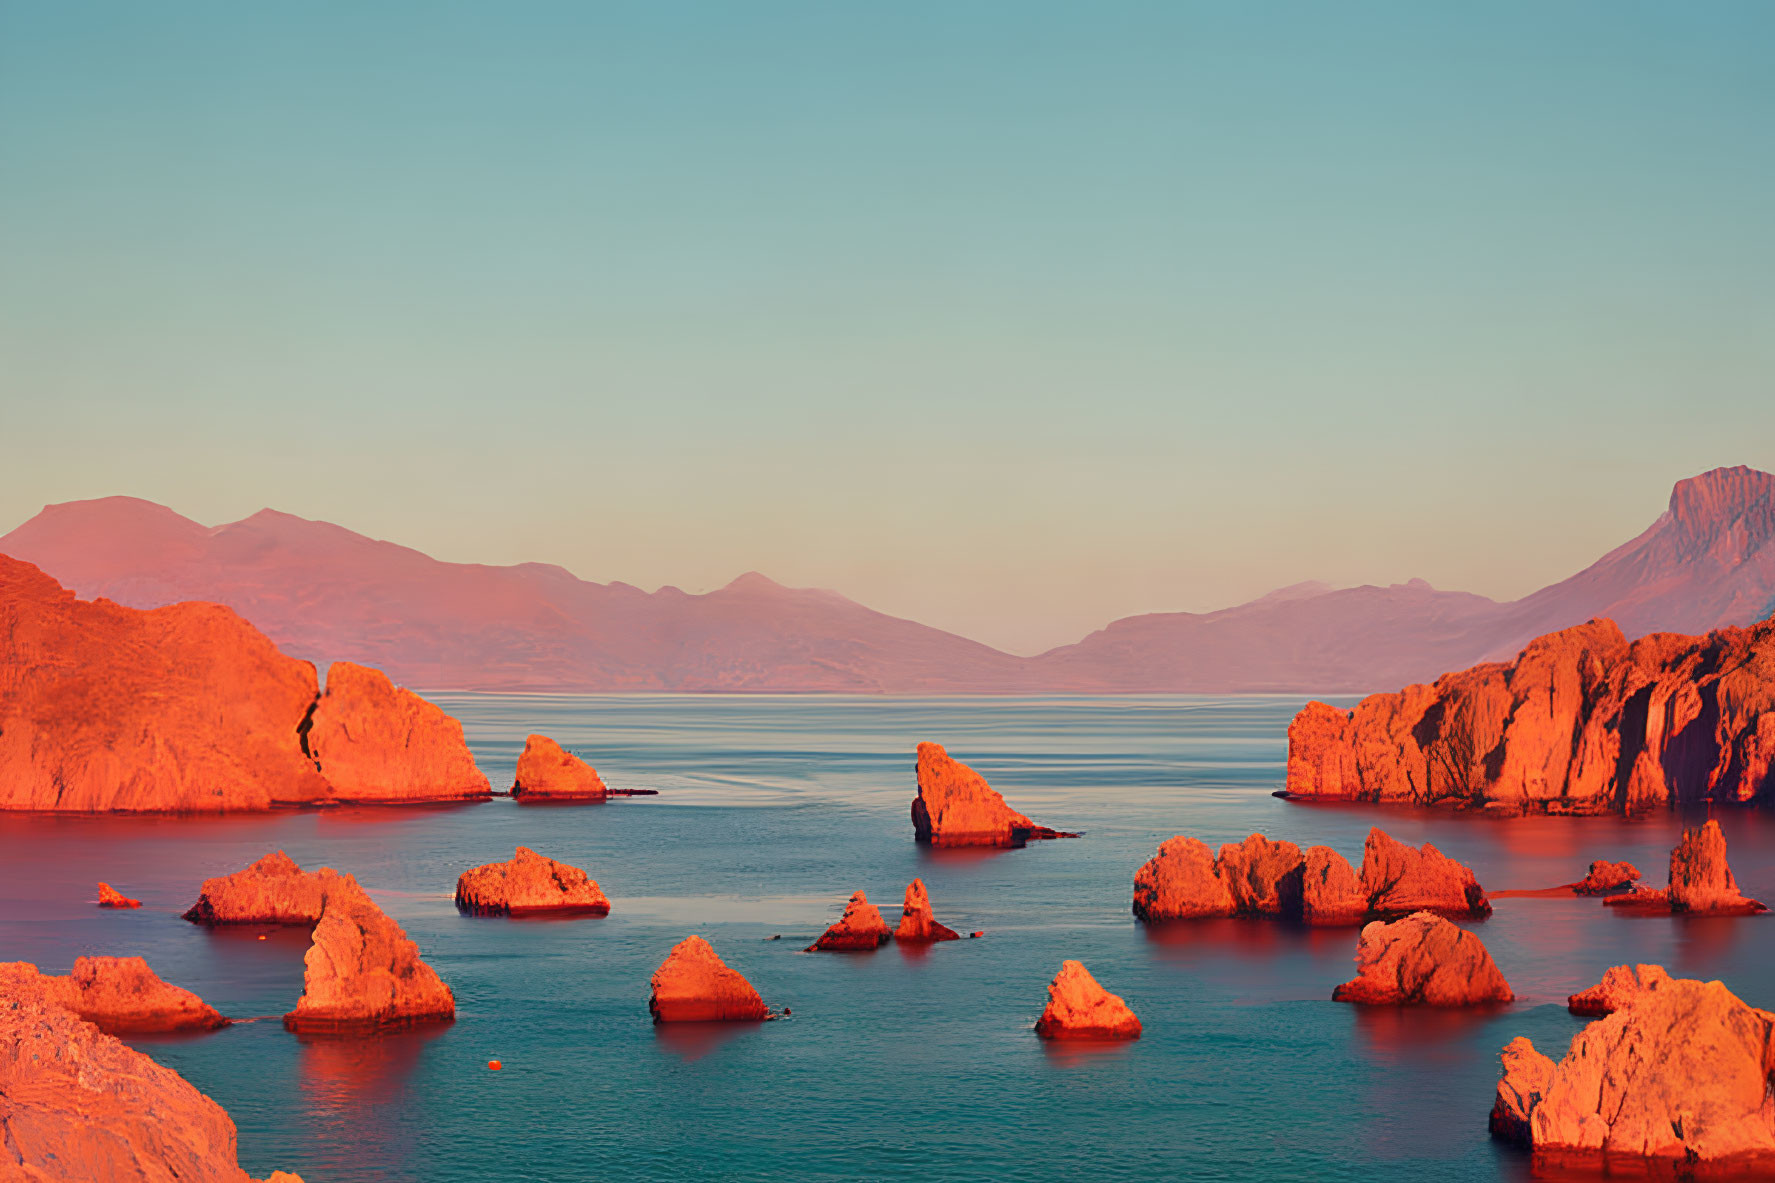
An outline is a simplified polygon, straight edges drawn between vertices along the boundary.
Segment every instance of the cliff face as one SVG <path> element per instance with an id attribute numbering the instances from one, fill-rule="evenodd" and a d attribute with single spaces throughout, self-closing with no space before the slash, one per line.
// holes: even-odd
<path id="1" fill-rule="evenodd" d="M 1630 643 L 1612 621 L 1597 620 L 1536 639 L 1512 662 L 1481 665 L 1394 693 L 1371 695 L 1349 713 L 1311 702 L 1290 725 L 1287 793 L 1299 798 L 1504 807 L 1574 813 L 1629 811 L 1698 801 L 1747 802 L 1775 796 L 1775 619 L 1749 628 L 1726 628 L 1698 637 L 1658 633 Z"/>

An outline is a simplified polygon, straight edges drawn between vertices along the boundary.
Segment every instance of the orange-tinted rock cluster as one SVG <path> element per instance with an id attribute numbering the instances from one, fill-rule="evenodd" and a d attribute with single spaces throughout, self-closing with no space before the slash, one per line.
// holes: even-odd
<path id="1" fill-rule="evenodd" d="M 98 886 L 98 906 L 102 908 L 115 909 L 136 909 L 141 907 L 141 901 L 127 897 L 113 888 L 108 883 L 100 882 Z"/>
<path id="2" fill-rule="evenodd" d="M 1654 633 L 1630 644 L 1615 623 L 1599 619 L 1531 641 L 1514 662 L 1481 665 L 1394 693 L 1371 695 L 1348 713 L 1315 701 L 1300 712 L 1290 726 L 1286 794 L 1299 798 L 1480 806 L 1582 813 L 1642 810 L 1684 801 L 1746 802 L 1775 796 L 1775 625 L 1775 618 L 1749 628 L 1726 628 L 1698 637 Z"/>
<path id="3" fill-rule="evenodd" d="M 1603 903 L 1638 913 L 1672 913 L 1694 915 L 1746 915 L 1767 911 L 1766 906 L 1741 894 L 1727 860 L 1725 838 L 1718 822 L 1711 819 L 1698 829 L 1685 828 L 1681 839 L 1670 855 L 1668 887 L 1661 891 L 1644 890 L 1610 897 Z"/>
<path id="4" fill-rule="evenodd" d="M 72 812 L 221 812 L 337 802 L 438 800 L 489 795 L 453 719 L 371 669 L 335 662 L 321 696 L 314 666 L 285 656 L 234 612 L 215 604 L 184 603 L 142 612 L 104 600 L 80 601 L 32 565 L 0 555 L 0 809 Z"/>
<path id="5" fill-rule="evenodd" d="M 611 904 L 599 887 L 583 870 L 541 855 L 520 845 L 511 861 L 483 865 L 464 872 L 458 879 L 455 896 L 458 909 L 480 915 L 607 914 Z"/>
<path id="6" fill-rule="evenodd" d="M 520 801 L 604 801 L 609 794 L 606 786 L 595 770 L 547 736 L 532 734 L 527 739 L 517 765 L 512 796 Z"/>
<path id="7" fill-rule="evenodd" d="M 927 742 L 918 744 L 916 773 L 918 789 L 910 810 L 917 841 L 940 847 L 1014 847 L 1035 840 L 1077 836 L 1039 826 L 1024 815 L 1009 808 L 1002 796 L 971 768 L 949 757 L 942 745 Z"/>
<path id="8" fill-rule="evenodd" d="M 889 940 L 891 933 L 876 907 L 867 900 L 866 893 L 860 890 L 853 893 L 841 918 L 827 929 L 806 951 L 863 951 L 874 950 Z"/>
<path id="9" fill-rule="evenodd" d="M 1449 1007 L 1511 1002 L 1515 996 L 1478 936 L 1430 912 L 1417 912 L 1393 922 L 1376 921 L 1362 928 L 1356 955 L 1358 977 L 1334 989 L 1333 1000 L 1372 1005 L 1423 1005 Z"/>
<path id="10" fill-rule="evenodd" d="M 1359 876 L 1336 850 L 1316 845 L 1303 854 L 1292 842 L 1274 842 L 1256 833 L 1243 842 L 1222 846 L 1216 857 L 1197 839 L 1181 836 L 1167 840 L 1134 877 L 1133 913 L 1148 922 L 1242 915 L 1278 918 L 1321 926 L 1357 924 L 1370 917 L 1396 916 L 1418 911 L 1478 917 L 1490 914 L 1491 908 L 1471 871 L 1428 844 L 1418 849 L 1395 840 L 1378 829 L 1370 829 Z"/>
<path id="11" fill-rule="evenodd" d="M 213 1030 L 230 1022 L 192 992 L 161 980 L 141 957 L 79 957 L 68 976 L 45 975 L 28 962 L 0 963 L 0 997 L 25 992 L 41 995 L 110 1033 L 160 1033 Z"/>
<path id="12" fill-rule="evenodd" d="M 756 989 L 738 972 L 728 967 L 704 939 L 693 934 L 675 946 L 652 976 L 649 1008 L 655 1022 L 758 1021 L 771 1017 Z"/>
<path id="13" fill-rule="evenodd" d="M 1141 1022 L 1122 998 L 1105 990 L 1081 963 L 1075 960 L 1065 960 L 1049 987 L 1048 1002 L 1034 1029 L 1042 1038 L 1053 1040 L 1122 1040 L 1139 1038 L 1142 1032 Z"/>
<path id="14" fill-rule="evenodd" d="M 921 879 L 914 879 L 906 889 L 900 921 L 893 934 L 896 942 L 908 944 L 925 944 L 959 939 L 959 933 L 935 921 L 926 886 Z"/>
<path id="15" fill-rule="evenodd" d="M 1600 860 L 1591 862 L 1586 878 L 1573 886 L 1574 893 L 1584 895 L 1601 895 L 1631 887 L 1640 879 L 1640 872 L 1633 864 L 1625 862 L 1612 862 Z"/>

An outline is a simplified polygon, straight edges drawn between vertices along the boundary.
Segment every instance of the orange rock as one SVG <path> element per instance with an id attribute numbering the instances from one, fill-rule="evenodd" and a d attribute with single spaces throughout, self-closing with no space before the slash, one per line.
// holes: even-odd
<path id="1" fill-rule="evenodd" d="M 676 945 L 652 976 L 649 1007 L 655 1023 L 703 1021 L 755 1021 L 769 1018 L 769 1012 L 758 993 L 742 975 L 728 967 L 702 937 L 693 935 Z"/>
<path id="2" fill-rule="evenodd" d="M 1672 981 L 1661 966 L 1641 964 L 1636 967 L 1621 965 L 1608 969 L 1598 984 L 1568 998 L 1568 1008 L 1572 1014 L 1584 1016 L 1604 1016 L 1631 1005 L 1646 993 Z"/>
<path id="3" fill-rule="evenodd" d="M 1316 845 L 1309 848 L 1303 859 L 1301 916 L 1304 923 L 1315 926 L 1348 926 L 1362 923 L 1368 914 L 1368 898 L 1348 860 L 1331 848 Z"/>
<path id="4" fill-rule="evenodd" d="M 1686 829 L 1670 856 L 1668 893 L 1672 911 L 1693 914 L 1739 914 L 1768 911 L 1764 905 L 1741 895 L 1727 861 L 1725 838 L 1717 820 L 1708 820 L 1699 830 Z"/>
<path id="5" fill-rule="evenodd" d="M 1241 843 L 1222 845 L 1216 861 L 1216 873 L 1231 893 L 1236 911 L 1242 915 L 1300 918 L 1305 860 L 1297 846 L 1287 841 L 1273 842 L 1259 834 L 1253 834 Z"/>
<path id="6" fill-rule="evenodd" d="M 914 879 L 905 892 L 901 921 L 893 934 L 896 941 L 903 943 L 928 943 L 959 939 L 959 934 L 935 921 L 925 885 L 921 879 Z"/>
<path id="7" fill-rule="evenodd" d="M 313 924 L 319 922 L 328 889 L 342 878 L 328 867 L 315 872 L 305 872 L 281 850 L 268 854 L 241 871 L 204 880 L 197 902 L 182 915 L 185 920 L 210 926 L 255 923 L 286 924 Z"/>
<path id="8" fill-rule="evenodd" d="M 840 920 L 830 926 L 818 940 L 804 951 L 862 951 L 873 950 L 888 940 L 891 934 L 876 907 L 868 902 L 865 892 L 860 890 L 853 893 Z"/>
<path id="9" fill-rule="evenodd" d="M 1775 1016 L 1746 1005 L 1720 983 L 1675 979 L 1661 982 L 1625 1008 L 1589 1024 L 1573 1040 L 1568 1054 L 1548 1074 L 1545 1062 L 1522 1038 L 1512 1042 L 1494 1109 L 1493 1131 L 1522 1138 L 1517 1113 L 1526 1108 L 1527 1140 L 1538 1155 L 1613 1161 L 1653 1159 L 1692 1169 L 1697 1164 L 1735 1165 L 1764 1171 L 1775 1165 L 1775 1107 L 1768 1102 L 1768 1078 L 1775 1051 L 1770 1039 Z M 1498 1121 L 1500 1108 L 1511 1120 Z"/>
<path id="10" fill-rule="evenodd" d="M 1496 1137 L 1523 1145 L 1531 1144 L 1529 1115 L 1542 1099 L 1552 1082 L 1556 1069 L 1552 1060 L 1538 1052 L 1527 1037 L 1518 1036 L 1503 1048 L 1501 1054 L 1503 1073 L 1498 1085 L 1489 1123 L 1491 1133 Z"/>
<path id="11" fill-rule="evenodd" d="M 455 898 L 458 909 L 483 915 L 511 915 L 577 913 L 604 915 L 610 911 L 609 900 L 583 870 L 537 854 L 528 848 L 519 845 L 512 860 L 475 867 L 459 876 Z"/>
<path id="12" fill-rule="evenodd" d="M 133 909 L 141 907 L 141 901 L 126 897 L 105 883 L 101 882 L 98 885 L 98 906 L 103 908 L 122 909 Z"/>
<path id="13" fill-rule="evenodd" d="M 0 555 L 0 809 L 75 812 L 211 812 L 268 809 L 273 803 L 296 804 L 324 800 L 328 786 L 302 750 L 296 728 L 316 698 L 314 667 L 287 657 L 232 611 L 214 604 L 187 603 L 141 612 L 105 600 L 81 601 L 30 564 Z"/>
<path id="14" fill-rule="evenodd" d="M 1161 843 L 1155 856 L 1139 868 L 1134 878 L 1133 913 L 1146 922 L 1233 916 L 1237 910 L 1237 904 L 1231 891 L 1218 873 L 1214 859 L 1206 845 L 1194 838 L 1179 835 Z"/>
<path id="15" fill-rule="evenodd" d="M 252 1183 L 238 1165 L 236 1128 L 223 1109 L 174 1072 L 85 1021 L 56 1002 L 42 983 L 16 976 L 0 980 L 0 1105 L 6 1133 L 0 1160 L 14 1168 L 6 1177 L 49 1183 L 88 1183 L 93 1180 L 181 1181 L 185 1183 Z M 297 1177 L 278 1172 L 267 1183 L 299 1183 Z"/>
<path id="16" fill-rule="evenodd" d="M 1614 622 L 1599 619 L 1533 640 L 1512 663 L 1487 663 L 1391 694 L 1371 695 L 1347 713 L 1316 702 L 1305 707 L 1291 724 L 1286 793 L 1299 798 L 1504 807 L 1564 813 L 1632 812 L 1683 800 L 1748 801 L 1775 791 L 1775 618 L 1749 628 L 1724 628 L 1698 637 L 1656 632 L 1630 644 Z"/>
<path id="17" fill-rule="evenodd" d="M 141 957 L 78 957 L 69 976 L 44 975 L 28 962 L 0 963 L 0 994 L 39 993 L 109 1033 L 160 1033 L 213 1030 L 230 1022 L 192 992 L 160 980 Z"/>
<path id="18" fill-rule="evenodd" d="M 304 742 L 342 802 L 405 802 L 487 798 L 492 794 L 488 779 L 479 771 L 465 743 L 460 723 L 430 702 L 394 684 L 380 671 L 348 662 L 335 662 L 328 669 L 326 687 L 312 714 Z"/>
<path id="19" fill-rule="evenodd" d="M 1485 917 L 1493 911 L 1471 869 L 1441 854 L 1432 844 L 1417 849 L 1392 838 L 1377 828 L 1371 828 L 1365 844 L 1360 879 L 1373 914 L 1386 917 L 1425 910 L 1452 916 Z"/>
<path id="20" fill-rule="evenodd" d="M 929 742 L 918 744 L 917 773 L 918 790 L 910 810 L 917 841 L 936 846 L 1020 846 L 1029 840 L 1078 836 L 1038 826 L 1027 817 L 1010 809 L 1000 794 L 968 766 L 950 758 L 942 746 Z"/>
<path id="21" fill-rule="evenodd" d="M 1334 989 L 1332 1000 L 1374 1005 L 1416 1004 L 1447 1007 L 1509 1002 L 1515 997 L 1479 938 L 1431 912 L 1417 912 L 1395 922 L 1374 921 L 1362 928 L 1356 955 L 1358 977 Z"/>
<path id="22" fill-rule="evenodd" d="M 1640 878 L 1640 871 L 1630 863 L 1598 860 L 1591 863 L 1586 878 L 1572 888 L 1577 895 L 1601 895 L 1618 889 L 1630 887 Z"/>
<path id="23" fill-rule="evenodd" d="M 512 795 L 519 800 L 558 800 L 603 801 L 607 795 L 606 786 L 595 770 L 547 736 L 532 734 L 527 739 L 525 747 L 518 761 Z"/>
<path id="24" fill-rule="evenodd" d="M 326 894 L 323 910 L 305 959 L 304 992 L 294 1010 L 283 1016 L 284 1026 L 293 1031 L 316 1032 L 356 1031 L 415 1023 L 453 1020 L 455 1011 L 452 992 L 421 959 L 416 944 L 345 875 Z"/>
<path id="25" fill-rule="evenodd" d="M 1041 1037 L 1052 1040 L 1115 1040 L 1139 1038 L 1142 1032 L 1141 1022 L 1121 998 L 1106 991 L 1080 962 L 1067 959 L 1050 985 L 1048 1004 L 1034 1028 Z"/>

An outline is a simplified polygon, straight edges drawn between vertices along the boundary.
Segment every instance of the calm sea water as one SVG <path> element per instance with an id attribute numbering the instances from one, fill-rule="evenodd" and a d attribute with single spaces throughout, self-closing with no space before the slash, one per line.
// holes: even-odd
<path id="1" fill-rule="evenodd" d="M 297 1040 L 273 1019 L 194 1038 L 138 1042 L 223 1104 L 237 1121 L 244 1167 L 299 1170 L 310 1183 L 368 1180 L 1029 1179 L 1495 1180 L 1529 1177 L 1526 1162 L 1486 1137 L 1499 1046 L 1520 1033 L 1557 1057 L 1578 1027 L 1562 1000 L 1617 962 L 1656 961 L 1683 975 L 1720 978 L 1752 1003 L 1775 1003 L 1774 919 L 1630 919 L 1584 899 L 1506 899 L 1478 930 L 1520 997 L 1512 1008 L 1477 1014 L 1358 1009 L 1327 1000 L 1352 971 L 1355 934 L 1225 920 L 1151 933 L 1129 915 L 1132 873 L 1164 837 L 1187 832 L 1214 845 L 1255 832 L 1336 847 L 1356 862 L 1369 824 L 1467 861 L 1489 889 L 1545 887 L 1579 878 L 1592 857 L 1629 858 L 1660 882 L 1678 819 L 1510 819 L 1292 805 L 1269 796 L 1283 779 L 1286 723 L 1300 702 L 1285 698 L 1000 699 L 450 696 L 435 697 L 462 720 L 481 766 L 504 788 L 527 732 L 546 732 L 591 760 L 612 786 L 657 788 L 661 795 L 594 806 L 348 809 L 225 819 L 0 818 L 0 955 L 64 973 L 80 953 L 144 954 L 158 972 L 234 1016 L 279 1015 L 300 995 L 305 932 L 207 931 L 178 920 L 204 877 L 234 870 L 272 849 L 354 873 L 456 991 L 460 1017 L 451 1027 L 366 1040 Z M 1086 836 L 990 854 L 934 854 L 912 842 L 913 748 L 924 738 L 944 743 L 1038 821 Z M 451 904 L 455 876 L 469 866 L 510 856 L 518 843 L 586 868 L 614 901 L 609 917 L 542 922 L 461 917 Z M 711 1031 L 656 1030 L 647 1015 L 648 978 L 674 942 L 699 932 L 792 1020 Z M 908 880 L 926 879 L 939 920 L 985 939 L 860 955 L 800 954 L 859 887 L 893 920 Z M 1110 1049 L 1053 1048 L 1030 1031 L 1063 958 L 1078 958 L 1142 1017 L 1145 1038 Z M 1775 825 L 1757 815 L 1724 815 L 1734 867 L 1746 892 L 1775 899 Z M 141 912 L 104 913 L 89 904 L 100 878 L 145 901 Z"/>

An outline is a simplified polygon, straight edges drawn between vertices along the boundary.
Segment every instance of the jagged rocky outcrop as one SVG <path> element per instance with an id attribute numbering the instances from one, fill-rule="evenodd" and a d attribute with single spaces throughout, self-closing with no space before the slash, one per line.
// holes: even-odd
<path id="1" fill-rule="evenodd" d="M 350 876 L 342 876 L 328 867 L 305 873 L 282 849 L 266 855 L 240 871 L 204 880 L 197 901 L 182 915 L 185 920 L 209 926 L 236 924 L 317 924 L 329 889 Z"/>
<path id="2" fill-rule="evenodd" d="M 1646 992 L 1657 989 L 1672 980 L 1661 966 L 1641 964 L 1633 967 L 1624 965 L 1612 967 L 1606 971 L 1597 985 L 1568 997 L 1568 1008 L 1571 1013 L 1583 1016 L 1605 1016 L 1633 1004 Z"/>
<path id="3" fill-rule="evenodd" d="M 864 891 L 858 890 L 852 894 L 840 919 L 829 927 L 806 951 L 866 951 L 875 949 L 886 942 L 892 935 L 875 906 L 868 901 Z"/>
<path id="4" fill-rule="evenodd" d="M 1693 636 L 1655 633 L 1630 643 L 1612 621 L 1600 619 L 1535 639 L 1512 662 L 1484 664 L 1393 693 L 1371 695 L 1347 713 L 1314 701 L 1290 725 L 1286 795 L 1300 799 L 1490 807 L 1568 813 L 1630 812 L 1699 801 L 1742 803 L 1775 800 L 1775 620 Z"/>
<path id="5" fill-rule="evenodd" d="M 528 737 L 517 765 L 515 779 L 511 791 L 513 797 L 521 801 L 604 801 L 608 795 L 607 787 L 595 770 L 547 736 L 533 734 Z"/>
<path id="6" fill-rule="evenodd" d="M 1599 860 L 1591 862 L 1585 879 L 1572 886 L 1574 893 L 1582 895 L 1601 895 L 1632 887 L 1640 878 L 1640 871 L 1632 863 Z"/>
<path id="7" fill-rule="evenodd" d="M 432 968 L 421 959 L 418 948 L 394 920 L 377 907 L 349 876 L 342 876 L 326 891 L 322 912 L 305 959 L 304 991 L 295 1008 L 283 1016 L 284 1027 L 299 1032 L 356 1032 L 411 1024 L 450 1021 L 455 1015 L 454 996 Z"/>
<path id="8" fill-rule="evenodd" d="M 1197 839 L 1181 836 L 1167 840 L 1134 877 L 1133 912 L 1148 922 L 1233 916 L 1269 917 L 1320 926 L 1353 925 L 1372 917 L 1394 916 L 1422 910 L 1480 918 L 1492 910 L 1471 871 L 1428 845 L 1420 849 L 1398 842 L 1377 829 L 1370 829 L 1360 876 L 1334 849 L 1316 845 L 1303 854 L 1294 844 L 1252 835 L 1243 842 L 1223 845 L 1216 857 Z"/>
<path id="9" fill-rule="evenodd" d="M 704 939 L 693 934 L 675 946 L 652 976 L 649 1006 L 654 1022 L 761 1021 L 771 1017 L 759 994 L 741 974 L 727 966 Z"/>
<path id="10" fill-rule="evenodd" d="M 1520 1036 L 1507 1045 L 1491 1121 L 1493 1134 L 1531 1146 L 1537 1156 L 1645 1171 L 1643 1160 L 1655 1160 L 1690 1171 L 1703 1163 L 1760 1173 L 1775 1168 L 1775 1106 L 1769 1103 L 1770 1066 L 1775 1063 L 1775 1016 L 1745 1004 L 1721 983 L 1669 978 L 1640 993 L 1623 1008 L 1586 1026 L 1573 1040 L 1565 1057 L 1556 1065 Z"/>
<path id="11" fill-rule="evenodd" d="M 1122 1040 L 1139 1038 L 1142 1032 L 1141 1022 L 1122 998 L 1105 990 L 1081 963 L 1075 960 L 1065 960 L 1049 987 L 1048 1002 L 1034 1029 L 1043 1038 L 1053 1040 Z"/>
<path id="12" fill-rule="evenodd" d="M 348 662 L 334 662 L 328 669 L 325 692 L 316 703 L 303 740 L 339 800 L 368 803 L 490 798 L 491 784 L 477 767 L 464 739 L 461 724 L 434 704 L 393 683 L 383 672 Z"/>
<path id="13" fill-rule="evenodd" d="M 1479 937 L 1430 912 L 1418 912 L 1392 922 L 1375 921 L 1362 928 L 1356 954 L 1358 977 L 1335 988 L 1332 1000 L 1371 1005 L 1423 1005 L 1449 1007 L 1512 1002 L 1514 994 Z"/>
<path id="14" fill-rule="evenodd" d="M 1000 794 L 970 767 L 952 759 L 941 745 L 927 742 L 918 744 L 916 772 L 918 789 L 910 810 L 917 841 L 940 847 L 978 846 L 993 847 L 1016 847 L 1030 840 L 1078 836 L 1039 826 L 1026 816 L 1011 809 Z"/>
<path id="15" fill-rule="evenodd" d="M 112 909 L 137 909 L 141 907 L 141 901 L 126 896 L 106 883 L 100 882 L 98 886 L 98 907 Z"/>
<path id="16" fill-rule="evenodd" d="M 1767 911 L 1765 904 L 1741 895 L 1727 861 L 1725 837 L 1718 821 L 1710 819 L 1699 828 L 1686 828 L 1670 856 L 1668 887 L 1661 891 L 1645 890 L 1609 897 L 1603 903 L 1637 913 L 1672 913 L 1692 915 L 1748 915 Z"/>
<path id="17" fill-rule="evenodd" d="M 959 939 L 958 933 L 935 921 L 926 886 L 921 879 L 914 879 L 906 889 L 900 922 L 892 935 L 897 942 L 909 944 L 925 944 Z"/>
<path id="18" fill-rule="evenodd" d="M 102 1031 L 57 1002 L 45 982 L 16 975 L 0 981 L 0 1177 L 43 1183 L 90 1183 L 94 1180 L 130 1179 L 192 1183 L 252 1183 L 238 1164 L 236 1127 L 223 1109 L 174 1072 Z M 300 1183 L 299 1177 L 278 1172 L 267 1183 Z"/>
<path id="19" fill-rule="evenodd" d="M 83 956 L 76 960 L 68 976 L 45 975 L 29 962 L 0 963 L 0 996 L 23 992 L 39 993 L 107 1032 L 137 1034 L 212 1030 L 228 1024 L 228 1020 L 190 991 L 159 979 L 142 957 L 109 957 Z"/>
<path id="20" fill-rule="evenodd" d="M 611 902 L 584 870 L 543 856 L 520 845 L 510 861 L 479 866 L 463 873 L 458 879 L 455 896 L 458 909 L 480 915 L 608 914 Z"/>

